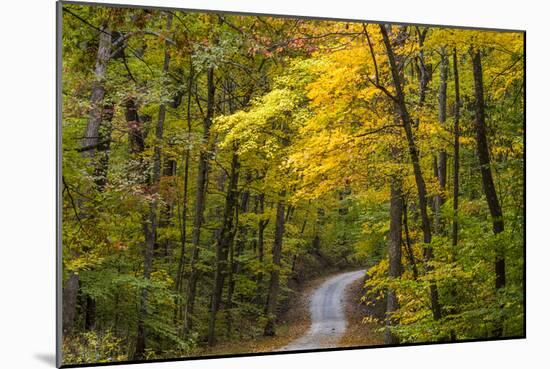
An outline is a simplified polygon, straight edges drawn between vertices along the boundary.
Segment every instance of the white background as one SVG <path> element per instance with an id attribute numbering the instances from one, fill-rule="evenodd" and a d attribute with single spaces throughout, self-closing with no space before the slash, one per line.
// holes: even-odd
<path id="1" fill-rule="evenodd" d="M 334 368 L 351 367 L 375 368 L 381 366 L 388 368 L 493 368 L 548 367 L 548 299 L 549 283 L 548 204 L 549 119 L 548 115 L 549 95 L 549 13 L 541 1 L 513 0 L 454 0 L 450 1 L 398 0 L 385 1 L 377 0 L 262 0 L 126 0 L 136 4 L 347 18 L 520 29 L 527 29 L 527 102 L 528 210 L 527 231 L 528 317 L 527 340 L 346 351 L 326 353 L 286 355 L 149 364 L 141 364 L 138 368 L 191 368 L 195 369 L 246 368 L 278 369 L 296 367 Z M 55 340 L 55 108 L 55 2 L 51 0 L 5 0 L 0 9 L 0 265 L 0 368 L 52 368 L 54 364 Z"/>

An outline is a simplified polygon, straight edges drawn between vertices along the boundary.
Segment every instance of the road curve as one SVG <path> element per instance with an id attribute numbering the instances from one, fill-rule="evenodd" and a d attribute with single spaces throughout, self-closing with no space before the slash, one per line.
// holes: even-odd
<path id="1" fill-rule="evenodd" d="M 339 274 L 332 277 L 327 280 L 316 289 L 310 299 L 309 307 L 311 318 L 311 325 L 308 331 L 301 337 L 279 350 L 283 351 L 303 350 L 336 347 L 340 338 L 345 332 L 347 323 L 344 311 L 344 295 L 347 286 L 365 275 L 365 270 L 349 272 Z"/>

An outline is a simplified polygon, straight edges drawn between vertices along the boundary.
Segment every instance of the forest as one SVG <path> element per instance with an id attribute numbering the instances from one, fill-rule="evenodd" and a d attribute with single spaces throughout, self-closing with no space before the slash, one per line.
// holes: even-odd
<path id="1" fill-rule="evenodd" d="M 272 342 L 289 330 L 283 317 L 293 309 L 305 283 L 341 271 L 366 269 L 359 294 L 361 305 L 382 307 L 382 315 L 364 315 L 360 323 L 379 333 L 379 344 L 399 344 L 521 337 L 525 335 L 525 117 L 524 32 L 323 20 L 160 9 L 62 4 L 61 164 L 60 196 L 62 223 L 62 364 L 150 360 L 277 350 Z"/>

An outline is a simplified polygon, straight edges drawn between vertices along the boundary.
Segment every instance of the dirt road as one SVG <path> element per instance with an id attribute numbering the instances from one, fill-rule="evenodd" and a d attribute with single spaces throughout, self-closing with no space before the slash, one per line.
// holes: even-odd
<path id="1" fill-rule="evenodd" d="M 310 299 L 309 309 L 311 317 L 311 326 L 307 332 L 301 337 L 279 350 L 283 351 L 303 350 L 333 347 L 337 347 L 339 340 L 346 330 L 347 323 L 344 311 L 344 302 L 345 291 L 347 286 L 365 275 L 365 270 L 361 270 L 351 272 L 341 273 L 330 278 L 314 291 Z"/>

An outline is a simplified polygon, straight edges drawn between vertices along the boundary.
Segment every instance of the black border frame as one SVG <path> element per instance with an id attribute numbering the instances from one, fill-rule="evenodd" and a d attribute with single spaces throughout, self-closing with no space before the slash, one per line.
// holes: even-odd
<path id="1" fill-rule="evenodd" d="M 71 368 L 170 362 L 181 362 L 185 361 L 277 355 L 342 351 L 366 349 L 437 345 L 450 345 L 458 343 L 468 343 L 502 341 L 527 339 L 527 242 L 527 174 L 526 170 L 527 166 L 527 72 L 526 68 L 527 40 L 527 31 L 523 29 L 512 29 L 466 26 L 403 22 L 361 19 L 338 18 L 284 14 L 276 14 L 204 9 L 150 5 L 138 5 L 66 0 L 57 0 L 56 5 L 56 110 L 56 231 L 56 368 Z M 523 216 L 524 220 L 523 229 L 523 255 L 524 259 L 523 276 L 524 310 L 523 321 L 524 335 L 493 338 L 468 339 L 445 342 L 426 342 L 361 346 L 324 348 L 301 350 L 227 354 L 144 360 L 133 360 L 99 363 L 73 364 L 62 365 L 62 230 L 62 202 L 61 186 L 62 172 L 62 22 L 62 9 L 65 4 L 74 5 L 137 9 L 151 9 L 165 11 L 179 11 L 249 16 L 264 16 L 269 17 L 357 23 L 385 24 L 439 28 L 519 33 L 523 35 L 523 84 L 523 102 L 524 106 L 523 137 L 524 150 L 523 155 L 523 193 L 524 207 Z"/>

